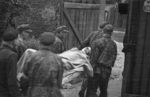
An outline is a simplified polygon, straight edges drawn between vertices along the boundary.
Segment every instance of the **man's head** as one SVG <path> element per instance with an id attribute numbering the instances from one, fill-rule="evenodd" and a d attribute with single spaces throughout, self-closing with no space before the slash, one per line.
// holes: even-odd
<path id="1" fill-rule="evenodd" d="M 18 36 L 18 33 L 14 28 L 10 27 L 6 29 L 2 36 L 3 43 L 11 44 L 15 44 L 14 43 Z"/>
<path id="2" fill-rule="evenodd" d="M 18 33 L 14 28 L 10 27 L 7 29 L 6 29 L 3 35 L 3 41 L 10 42 L 15 40 L 16 38 L 17 40 L 18 34 Z"/>
<path id="3" fill-rule="evenodd" d="M 40 40 L 40 44 L 43 46 L 48 47 L 52 45 L 55 41 L 55 35 L 53 33 L 49 32 L 45 32 L 41 34 Z"/>
<path id="4" fill-rule="evenodd" d="M 103 33 L 106 34 L 112 35 L 114 27 L 113 29 L 113 26 L 110 24 L 109 24 L 105 25 L 105 27 L 103 29 Z"/>
<path id="5" fill-rule="evenodd" d="M 68 33 L 69 32 L 66 27 L 67 26 L 62 25 L 64 26 L 60 26 L 55 30 L 54 34 L 55 32 L 55 35 L 59 37 L 60 39 L 61 37 L 61 41 L 64 37 L 65 39 L 66 33 Z"/>
<path id="6" fill-rule="evenodd" d="M 19 25 L 17 28 L 17 32 L 18 31 L 20 36 L 21 36 L 22 39 L 26 39 L 29 35 L 29 33 L 33 32 L 32 31 L 29 26 L 29 24 L 21 24 L 23 25 Z"/>
<path id="7" fill-rule="evenodd" d="M 111 24 L 107 22 L 102 23 L 99 27 L 101 28 L 99 29 L 103 29 L 107 24 Z"/>

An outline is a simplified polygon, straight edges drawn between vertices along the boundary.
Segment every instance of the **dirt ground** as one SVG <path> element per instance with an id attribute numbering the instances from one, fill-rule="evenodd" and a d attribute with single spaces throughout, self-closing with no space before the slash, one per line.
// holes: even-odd
<path id="1" fill-rule="evenodd" d="M 120 96 L 121 94 L 122 80 L 123 79 L 114 79 L 116 80 L 111 80 L 109 81 L 108 90 L 108 97 L 122 97 Z M 62 89 L 61 91 L 64 96 L 65 97 L 79 97 L 78 94 L 79 90 L 80 90 L 82 82 L 81 84 L 81 82 L 76 84 L 75 83 L 74 88 L 70 89 Z M 99 95 L 99 90 L 98 93 Z"/>

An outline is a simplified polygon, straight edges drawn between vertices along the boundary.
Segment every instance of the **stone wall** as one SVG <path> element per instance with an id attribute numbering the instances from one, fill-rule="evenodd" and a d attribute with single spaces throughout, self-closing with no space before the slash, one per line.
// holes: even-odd
<path id="1" fill-rule="evenodd" d="M 60 10 L 59 12 L 59 1 L 61 0 L 24 0 L 24 3 L 23 1 L 23 0 L 18 0 L 18 2 L 22 4 L 25 3 L 25 4 L 29 6 L 29 10 L 27 10 L 24 14 L 20 16 L 15 18 L 16 24 L 18 25 L 26 23 L 28 23 L 33 31 L 33 34 L 38 36 L 41 33 L 45 31 L 52 31 L 58 26 L 59 26 L 60 17 L 59 14 Z"/>

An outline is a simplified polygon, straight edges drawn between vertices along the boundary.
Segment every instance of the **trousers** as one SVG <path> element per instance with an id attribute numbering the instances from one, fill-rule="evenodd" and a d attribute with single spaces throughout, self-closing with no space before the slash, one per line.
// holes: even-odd
<path id="1" fill-rule="evenodd" d="M 107 73 L 105 77 L 100 74 L 96 73 L 95 72 L 93 77 L 89 77 L 88 80 L 87 88 L 86 97 L 103 97 L 108 97 L 107 89 L 108 87 L 109 78 L 111 73 Z M 97 94 L 97 91 L 98 87 L 100 91 L 100 94 L 101 95 L 97 96 L 96 92 Z"/>

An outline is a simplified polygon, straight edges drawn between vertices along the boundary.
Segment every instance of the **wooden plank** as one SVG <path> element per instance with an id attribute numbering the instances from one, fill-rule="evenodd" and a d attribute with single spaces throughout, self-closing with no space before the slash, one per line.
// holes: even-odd
<path id="1" fill-rule="evenodd" d="M 67 21 L 66 17 L 64 20 L 65 20 L 64 23 L 67 28 L 67 30 L 70 32 L 65 34 L 67 34 L 66 37 L 65 41 L 66 43 L 65 42 L 66 48 L 66 49 L 70 49 L 70 46 L 69 39 L 70 41 L 69 36 L 71 32 L 69 24 Z"/>
<path id="2" fill-rule="evenodd" d="M 89 31 L 88 25 L 89 25 L 88 21 L 89 23 L 88 19 L 90 18 L 88 18 L 89 10 L 86 10 L 85 23 L 86 23 L 85 27 L 85 31 L 84 36 L 87 37 L 88 36 L 87 32 Z M 87 1 L 88 1 L 89 0 L 87 0 Z"/>
<path id="3" fill-rule="evenodd" d="M 83 30 L 82 31 L 83 35 L 83 39 L 84 41 L 86 37 L 85 32 L 86 34 L 86 16 L 87 12 L 86 11 L 88 10 L 84 10 L 83 17 L 84 17 L 83 22 L 83 27 L 82 25 Z"/>
<path id="4" fill-rule="evenodd" d="M 82 9 L 78 9 L 74 8 L 75 10 L 75 17 L 76 21 L 74 21 L 74 23 L 77 28 L 77 29 L 79 32 L 78 34 L 81 38 L 82 41 L 82 37 L 80 36 L 79 25 L 79 23 L 80 19 L 79 21 L 80 15 L 80 10 Z M 74 37 L 74 46 L 78 46 L 79 44 L 79 43 L 76 37 L 72 36 Z M 76 3 L 81 3 L 82 0 L 76 0 Z"/>
<path id="5" fill-rule="evenodd" d="M 82 41 L 79 35 L 78 34 L 79 32 L 73 22 L 68 13 L 66 9 L 64 7 L 64 12 L 67 19 L 71 26 L 74 31 L 74 33 L 79 43 L 81 44 Z"/>
<path id="6" fill-rule="evenodd" d="M 140 89 L 141 74 L 142 70 L 143 61 L 144 55 L 143 56 L 144 50 L 144 44 L 145 40 L 144 42 L 145 36 L 146 21 L 146 13 L 144 13 L 143 8 L 143 4 L 144 0 L 141 0 L 139 11 L 140 11 L 140 16 L 139 25 L 139 29 L 138 34 L 139 32 L 137 39 L 138 37 L 138 40 L 136 48 L 137 49 L 136 52 L 136 59 L 135 64 L 136 64 L 134 68 L 133 75 L 134 77 L 133 82 L 134 80 L 133 87 L 133 94 L 138 94 Z"/>
<path id="7" fill-rule="evenodd" d="M 121 95 L 125 95 L 124 94 L 128 93 L 128 89 L 130 85 L 129 83 L 130 79 L 131 74 L 130 76 L 131 68 L 131 59 L 132 61 L 131 57 L 131 53 L 129 52 L 125 54 L 125 59 L 124 63 L 125 61 L 124 65 L 125 64 L 123 72 L 123 79 L 122 84 L 123 82 L 122 87 Z M 122 97 L 123 96 L 121 96 L 121 97 Z"/>
<path id="8" fill-rule="evenodd" d="M 87 19 L 86 21 L 87 13 L 87 9 L 84 9 L 84 14 L 83 18 L 84 16 L 83 23 L 83 32 L 82 30 L 83 34 L 83 38 L 85 41 L 86 36 L 87 38 L 86 34 L 87 28 L 86 29 L 87 23 Z M 86 4 L 88 1 L 89 0 L 85 0 Z"/>
<path id="9" fill-rule="evenodd" d="M 63 17 L 64 19 L 63 15 L 64 17 L 63 10 L 64 6 L 63 5 L 63 0 L 61 0 L 60 3 L 60 25 L 63 25 Z"/>
<path id="10" fill-rule="evenodd" d="M 129 81 L 131 74 L 130 76 L 131 68 L 131 53 L 129 52 L 125 52 L 125 60 L 123 74 L 123 81 L 121 95 L 126 94 L 127 94 L 129 86 L 130 86 Z M 124 45 L 130 44 L 129 43 L 130 29 L 131 20 L 132 14 L 131 16 L 132 10 L 132 1 L 130 1 L 129 4 L 129 8 L 130 8 L 127 22 L 127 28 L 126 33 L 124 39 L 125 37 L 124 41 Z"/>
<path id="11" fill-rule="evenodd" d="M 134 75 L 133 76 L 134 73 L 133 72 L 135 68 L 136 64 L 135 65 L 136 59 L 136 52 L 137 38 L 138 33 L 139 23 L 140 16 L 139 13 L 140 15 L 139 11 L 140 13 L 139 8 L 139 1 L 137 0 L 138 1 L 133 1 L 132 10 L 132 15 L 131 22 L 130 26 L 131 24 L 130 31 L 130 35 L 129 33 L 130 37 L 130 43 L 132 47 L 132 51 L 131 49 L 132 55 L 132 69 L 131 67 L 132 70 L 130 76 L 131 74 L 131 77 L 130 80 L 131 78 L 130 87 L 127 89 L 132 92 L 128 92 L 133 94 L 134 89 L 138 89 L 136 88 L 134 88 L 133 85 L 134 81 L 137 81 L 133 79 L 135 78 L 136 79 Z M 138 74 L 139 74 L 139 72 L 135 72 Z M 138 94 L 137 92 L 136 94 Z"/>
<path id="12" fill-rule="evenodd" d="M 67 28 L 68 30 L 69 27 L 67 23 L 67 19 L 65 17 L 63 12 L 63 18 L 62 25 L 65 25 Z M 66 49 L 68 49 L 68 40 L 67 42 L 68 38 L 68 34 L 70 34 L 69 32 L 66 36 L 65 41 Z"/>
<path id="13" fill-rule="evenodd" d="M 64 6 L 65 8 L 69 8 L 82 9 L 98 9 L 99 11 L 100 5 L 101 4 L 92 4 L 80 3 L 76 3 L 64 2 Z M 103 1 L 104 0 L 102 0 L 102 1 Z"/>
<path id="14" fill-rule="evenodd" d="M 94 14 L 94 18 L 93 23 L 94 21 L 93 27 L 93 31 L 97 31 L 99 27 L 99 21 L 97 21 L 99 18 L 99 10 L 93 10 Z"/>
<path id="15" fill-rule="evenodd" d="M 78 14 L 78 9 L 71 8 L 75 11 L 74 18 L 74 22 L 73 22 L 79 32 L 78 27 L 78 18 L 79 12 Z M 75 47 L 77 45 L 78 41 L 76 37 L 75 38 L 74 30 L 71 37 L 73 41 L 72 42 L 72 46 Z M 73 3 L 76 3 L 80 1 L 81 0 L 77 0 Z M 67 9 L 69 9 L 68 7 Z"/>
<path id="16" fill-rule="evenodd" d="M 65 19 L 65 23 L 67 27 L 70 32 L 69 34 L 68 32 L 66 43 L 67 41 L 67 46 L 69 50 L 72 46 L 72 41 L 70 41 L 70 35 L 72 35 L 73 34 L 71 30 L 71 27 L 66 17 L 65 18 L 65 13 L 64 15 Z M 69 1 L 70 1 L 71 0 L 69 0 Z"/>
<path id="17" fill-rule="evenodd" d="M 85 35 L 86 37 L 90 34 L 88 33 L 91 33 L 91 27 L 93 26 L 92 22 L 92 18 L 93 14 L 91 10 L 87 9 L 89 10 L 86 10 L 86 28 Z"/>
<path id="18" fill-rule="evenodd" d="M 139 95 L 129 94 L 125 94 L 121 97 L 149 97 L 147 96 Z"/>
<path id="19" fill-rule="evenodd" d="M 81 31 L 82 33 L 82 40 L 84 41 L 86 37 L 85 35 L 86 31 L 86 13 L 87 9 L 82 9 L 83 14 L 82 27 L 81 25 L 82 29 Z M 82 0 L 82 3 L 86 3 L 88 1 L 86 0 Z"/>
<path id="20" fill-rule="evenodd" d="M 74 24 L 76 24 L 77 30 L 79 31 L 78 36 L 79 35 L 81 39 L 82 40 L 81 32 L 79 30 L 80 28 L 80 13 L 81 9 L 76 9 L 76 15 L 75 13 L 76 19 L 76 20 Z M 75 42 L 75 46 L 78 47 L 79 45 L 79 41 L 78 43 L 77 39 L 75 39 L 76 41 Z M 76 0 L 76 3 L 80 3 L 83 4 L 81 2 L 83 1 L 81 0 Z M 75 8 L 74 7 L 74 9 L 75 9 Z"/>
<path id="21" fill-rule="evenodd" d="M 106 0 L 100 0 L 100 5 L 102 5 L 98 8 L 100 8 L 99 21 L 99 25 L 104 22 L 104 18 L 105 10 Z M 98 28 L 99 30 L 99 27 Z"/>
<path id="22" fill-rule="evenodd" d="M 94 15 L 94 10 L 89 10 L 88 17 L 89 17 L 88 22 L 89 20 L 88 25 L 87 37 L 92 31 L 93 33 L 93 26 L 96 21 L 94 21 L 95 13 Z"/>
<path id="23" fill-rule="evenodd" d="M 74 48 L 77 43 L 78 42 L 76 36 L 75 38 L 74 30 L 71 28 L 72 29 L 72 33 L 70 38 L 72 38 L 72 48 L 73 46 Z M 77 17 L 76 13 L 77 9 L 72 8 L 72 11 L 75 13 L 72 15 L 75 15 L 71 18 L 74 18 L 73 22 L 76 27 L 77 27 L 76 23 L 77 19 Z M 79 1 L 77 0 L 76 0 L 71 3 L 75 3 Z M 68 7 L 67 9 L 69 10 Z M 71 25 L 69 26 L 71 27 Z"/>
<path id="24" fill-rule="evenodd" d="M 63 19 L 62 24 L 64 25 L 68 28 L 66 29 L 70 31 L 70 27 L 65 16 L 64 12 L 62 12 L 63 14 L 62 18 L 63 17 L 62 21 Z M 70 49 L 69 38 L 70 33 L 67 33 L 65 41 L 66 49 Z M 69 0 L 63 0 L 63 2 L 69 2 Z M 64 9 L 64 4 L 63 6 L 63 11 Z M 61 9 L 60 8 L 60 10 L 61 10 Z"/>
<path id="25" fill-rule="evenodd" d="M 148 84 L 148 96 L 150 97 L 150 70 L 149 71 L 149 75 L 148 79 L 149 77 Z M 148 68 L 150 69 L 150 67 Z"/>
<path id="26" fill-rule="evenodd" d="M 142 79 L 141 87 L 140 90 L 141 88 L 141 93 L 142 95 L 146 95 L 147 94 L 148 84 L 148 76 L 149 70 L 150 56 L 149 57 L 150 53 L 150 43 L 149 45 L 150 37 L 150 32 L 149 34 L 150 28 L 150 16 L 147 12 L 148 15 L 146 23 L 147 23 L 146 26 L 146 34 L 145 41 L 144 56 L 143 68 Z"/>
<path id="27" fill-rule="evenodd" d="M 88 12 L 91 12 L 87 15 L 89 15 L 89 23 L 88 27 L 89 25 L 89 30 L 87 35 L 88 35 L 92 32 L 94 31 L 94 24 L 97 24 L 95 22 L 97 22 L 97 21 L 99 18 L 95 21 L 96 14 L 95 15 L 95 11 L 97 10 L 93 9 Z M 93 3 L 93 0 L 89 0 L 89 3 Z M 99 8 L 98 11 L 100 10 Z M 97 25 L 97 26 L 98 26 L 99 25 Z"/>
<path id="28" fill-rule="evenodd" d="M 68 43 L 69 41 L 68 45 L 69 43 L 69 48 L 72 48 L 74 45 L 74 41 L 72 40 L 77 40 L 73 38 L 74 34 L 70 24 L 69 23 L 68 21 L 69 26 L 69 30 L 72 32 L 69 34 L 68 40 L 69 38 Z M 67 9 L 73 22 L 75 22 L 75 13 L 76 9 Z M 71 0 L 71 2 L 75 2 L 75 0 Z M 75 38 L 76 38 L 76 37 L 75 36 Z"/>
<path id="29" fill-rule="evenodd" d="M 83 26 L 82 28 L 83 24 L 83 21 L 85 17 L 84 16 L 84 10 L 82 9 L 80 9 L 79 16 L 79 27 L 78 25 L 79 31 L 81 33 L 79 33 L 83 41 L 84 38 L 83 37 L 83 31 L 82 33 Z"/>

